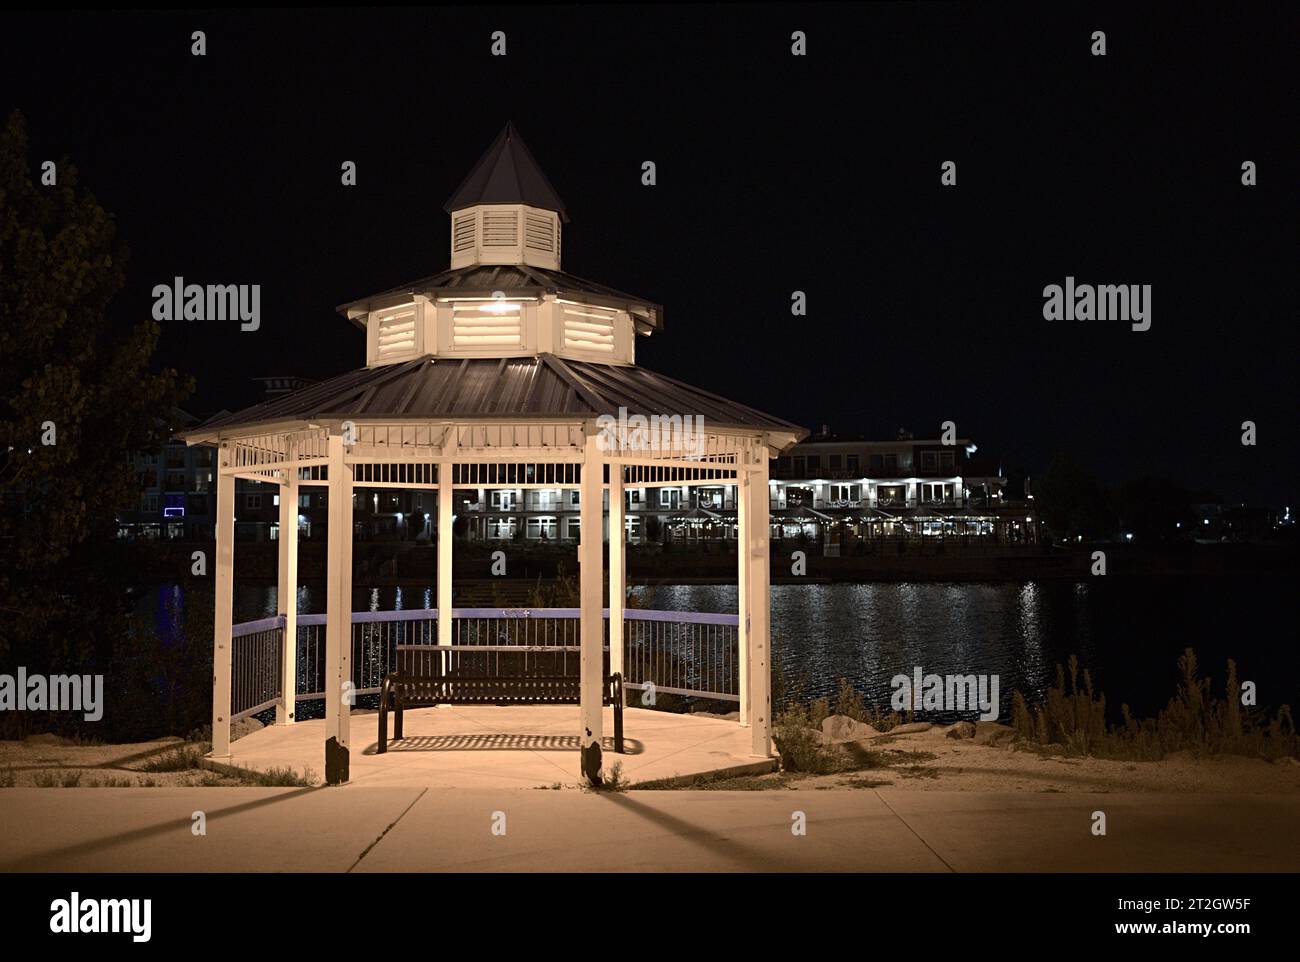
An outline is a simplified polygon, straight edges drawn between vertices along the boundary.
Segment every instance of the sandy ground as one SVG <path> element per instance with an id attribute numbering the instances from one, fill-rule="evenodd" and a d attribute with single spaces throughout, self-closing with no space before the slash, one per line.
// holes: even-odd
<path id="1" fill-rule="evenodd" d="M 53 734 L 38 734 L 19 741 L 0 741 L 0 787 L 109 787 L 236 786 L 249 784 L 243 780 L 196 768 L 179 771 L 148 771 L 150 765 L 183 749 L 206 752 L 210 746 L 173 737 L 144 742 L 111 744 L 75 742 Z M 253 719 L 236 724 L 233 736 L 238 737 L 262 726 Z"/>
<path id="2" fill-rule="evenodd" d="M 1160 761 L 1138 762 L 1061 756 L 1007 745 L 980 744 L 969 738 L 947 738 L 948 727 L 936 726 L 924 732 L 882 736 L 853 744 L 884 754 L 889 766 L 828 775 L 775 774 L 755 777 L 754 782 L 776 782 L 789 789 L 806 790 L 853 787 L 951 791 L 1072 792 L 1229 793 L 1233 794 L 1296 793 L 1300 805 L 1300 764 L 1288 759 L 1275 764 L 1260 758 L 1227 755 L 1195 757 L 1187 753 L 1175 753 Z"/>
<path id="3" fill-rule="evenodd" d="M 947 737 L 947 728 L 936 726 L 924 732 L 885 735 L 850 743 L 884 765 L 826 775 L 782 773 L 721 780 L 711 784 L 686 787 L 810 790 L 895 787 L 916 790 L 991 792 L 1114 792 L 1259 794 L 1296 793 L 1300 805 L 1300 764 L 1291 759 L 1278 763 L 1238 756 L 1195 757 L 1181 752 L 1158 762 L 1136 762 L 1059 756 L 1020 748 Z M 8 787 L 102 787 L 239 786 L 248 782 L 208 771 L 148 772 L 149 761 L 195 745 L 176 738 L 130 744 L 79 744 L 51 735 L 34 735 L 23 741 L 0 741 L 0 785 Z"/>

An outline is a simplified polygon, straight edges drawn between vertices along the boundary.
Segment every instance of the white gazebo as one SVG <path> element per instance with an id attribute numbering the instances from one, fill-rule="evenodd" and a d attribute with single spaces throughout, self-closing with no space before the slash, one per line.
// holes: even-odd
<path id="1" fill-rule="evenodd" d="M 451 217 L 451 269 L 345 305 L 339 311 L 366 332 L 366 367 L 205 423 L 184 435 L 188 443 L 215 445 L 218 454 L 212 758 L 229 759 L 231 718 L 275 707 L 278 725 L 294 723 L 299 629 L 313 617 L 296 613 L 299 491 L 328 490 L 327 613 L 322 617 L 327 781 L 346 781 L 351 706 L 364 685 L 352 660 L 353 489 L 422 489 L 437 493 L 437 612 L 428 624 L 430 643 L 453 646 L 452 567 L 453 489 L 458 487 L 567 488 L 580 491 L 579 628 L 581 774 L 598 781 L 601 768 L 605 510 L 610 534 L 608 631 L 610 671 L 623 671 L 625 626 L 625 487 L 735 484 L 737 492 L 739 614 L 736 620 L 739 724 L 750 726 L 752 755 L 770 757 L 769 570 L 769 460 L 807 434 L 790 423 L 635 365 L 635 339 L 663 330 L 662 309 L 653 303 L 565 273 L 559 268 L 564 206 L 512 126 L 507 126 L 445 206 Z M 279 616 L 232 632 L 236 478 L 279 486 Z M 268 643 L 275 664 L 257 668 L 245 657 L 231 670 L 235 642 Z"/>

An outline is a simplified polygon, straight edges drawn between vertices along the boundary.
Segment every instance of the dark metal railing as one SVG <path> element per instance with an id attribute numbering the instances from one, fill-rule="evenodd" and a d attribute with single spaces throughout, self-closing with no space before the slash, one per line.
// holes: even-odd
<path id="1" fill-rule="evenodd" d="M 452 608 L 452 643 L 449 651 L 437 650 L 437 609 L 352 613 L 352 676 L 356 695 L 378 694 L 383 678 L 408 659 L 427 652 L 460 660 L 475 656 L 486 670 L 501 670 L 493 652 L 528 648 L 530 668 L 553 670 L 562 674 L 576 673 L 580 652 L 580 608 Z M 734 615 L 628 609 L 624 612 L 623 665 L 624 687 L 729 701 L 739 701 L 738 617 Z M 233 626 L 231 720 L 255 714 L 280 703 L 283 693 L 282 677 L 285 617 L 279 616 Z M 325 614 L 297 616 L 295 699 L 299 702 L 325 698 Z M 605 608 L 603 650 L 609 663 L 609 611 Z M 519 659 L 508 659 L 511 670 L 518 670 Z"/>
<path id="2" fill-rule="evenodd" d="M 283 694 L 282 680 L 284 621 L 280 616 L 233 626 L 232 634 L 231 717 L 232 722 L 265 710 L 278 704 Z"/>

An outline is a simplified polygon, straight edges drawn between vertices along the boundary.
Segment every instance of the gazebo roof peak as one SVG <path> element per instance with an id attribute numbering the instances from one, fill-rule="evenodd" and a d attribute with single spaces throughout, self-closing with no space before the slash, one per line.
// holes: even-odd
<path id="1" fill-rule="evenodd" d="M 508 122 L 444 206 L 448 214 L 479 205 L 522 205 L 555 212 L 565 224 L 569 222 L 564 204 L 512 123 Z"/>
<path id="2" fill-rule="evenodd" d="M 367 366 L 404 362 L 427 354 L 442 358 L 476 358 L 550 354 L 575 360 L 624 365 L 635 365 L 635 339 L 662 329 L 662 308 L 650 301 L 565 273 L 561 268 L 562 225 L 568 219 L 564 205 L 511 122 L 506 125 L 444 207 L 450 214 L 450 266 L 442 273 L 339 306 L 339 311 L 367 332 Z"/>
<path id="3" fill-rule="evenodd" d="M 507 124 L 443 207 L 451 215 L 450 268 L 455 269 L 480 265 L 525 265 L 559 271 L 562 226 L 569 221 L 564 204 L 511 122 Z"/>

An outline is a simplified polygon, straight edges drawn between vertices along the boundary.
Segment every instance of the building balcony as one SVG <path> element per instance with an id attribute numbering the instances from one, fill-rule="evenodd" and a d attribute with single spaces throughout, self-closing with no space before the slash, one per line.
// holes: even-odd
<path id="1" fill-rule="evenodd" d="M 875 503 L 876 506 L 882 508 L 894 508 L 901 509 L 917 507 L 918 502 L 916 498 L 882 497 L 878 497 Z"/>

